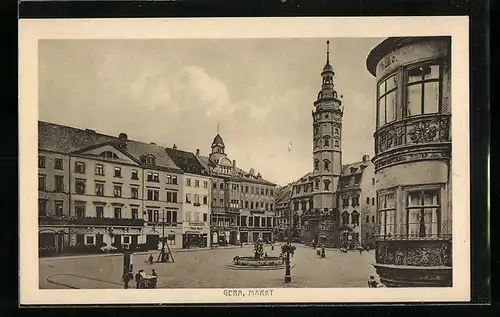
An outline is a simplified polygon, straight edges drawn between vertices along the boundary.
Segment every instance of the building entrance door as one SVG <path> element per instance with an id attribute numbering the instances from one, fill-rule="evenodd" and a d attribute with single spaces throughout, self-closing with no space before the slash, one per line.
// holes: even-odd
<path id="1" fill-rule="evenodd" d="M 150 234 L 146 235 L 146 243 L 148 250 L 157 250 L 159 246 L 159 235 L 155 235 Z"/>

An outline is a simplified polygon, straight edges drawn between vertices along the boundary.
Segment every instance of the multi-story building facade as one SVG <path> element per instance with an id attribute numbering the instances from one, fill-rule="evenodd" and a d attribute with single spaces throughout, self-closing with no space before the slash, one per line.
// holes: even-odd
<path id="1" fill-rule="evenodd" d="M 109 246 L 134 245 L 146 243 L 152 248 L 158 248 L 164 232 L 172 247 L 181 246 L 182 238 L 182 219 L 177 218 L 181 204 L 172 193 L 182 191 L 179 186 L 183 171 L 176 166 L 163 148 L 156 145 L 129 140 L 126 134 L 122 133 L 117 137 L 101 134 L 89 129 L 84 130 L 40 121 L 38 127 L 39 137 L 39 221 L 40 246 L 55 246 L 58 252 L 63 252 L 65 247 L 80 245 Z M 170 215 L 167 225 L 167 230 L 160 230 L 160 215 Z"/>
<path id="2" fill-rule="evenodd" d="M 291 235 L 292 223 L 291 200 L 290 200 L 292 192 L 292 182 L 284 186 L 277 186 L 275 190 L 275 228 L 276 228 L 275 232 L 277 235 L 276 240 L 280 241 L 284 241 L 286 237 L 289 241 L 293 235 Z"/>
<path id="3" fill-rule="evenodd" d="M 382 283 L 388 286 L 452 286 L 452 210 L 451 103 L 451 37 L 402 37 L 386 39 L 372 50 L 367 59 L 367 69 L 377 80 L 377 109 L 374 158 L 377 201 L 377 215 L 376 268 Z"/>
<path id="4" fill-rule="evenodd" d="M 213 245 L 221 245 L 245 243 L 254 241 L 259 238 L 269 241 L 273 239 L 274 215 L 274 184 L 263 179 L 259 172 L 256 176 L 252 168 L 248 173 L 236 166 L 236 160 L 231 161 L 225 152 L 225 146 L 221 136 L 217 134 L 213 140 L 209 157 L 197 155 L 198 160 L 209 173 L 211 182 L 211 240 Z"/>
<path id="5" fill-rule="evenodd" d="M 174 144 L 174 148 L 167 148 L 166 150 L 177 166 L 183 170 L 183 209 L 183 248 L 202 247 L 207 247 L 211 244 L 210 225 L 210 180 L 207 170 L 201 165 L 194 153 L 178 150 Z M 199 149 L 196 154 L 199 155 Z"/>
<path id="6" fill-rule="evenodd" d="M 373 164 L 370 160 L 368 155 L 364 155 L 361 162 L 344 165 L 337 192 L 339 216 L 340 216 L 339 240 L 339 246 L 350 249 L 361 247 L 366 247 L 373 240 L 375 201 L 375 194 L 374 169 Z"/>

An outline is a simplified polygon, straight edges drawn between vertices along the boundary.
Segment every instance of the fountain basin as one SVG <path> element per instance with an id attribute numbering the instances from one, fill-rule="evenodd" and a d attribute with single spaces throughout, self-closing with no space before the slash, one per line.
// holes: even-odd
<path id="1" fill-rule="evenodd" d="M 285 263 L 283 262 L 283 258 L 279 257 L 256 258 L 254 257 L 235 257 L 232 264 L 227 264 L 226 267 L 230 269 L 239 270 L 277 270 L 285 268 Z M 294 267 L 292 263 L 290 263 L 290 267 Z"/>

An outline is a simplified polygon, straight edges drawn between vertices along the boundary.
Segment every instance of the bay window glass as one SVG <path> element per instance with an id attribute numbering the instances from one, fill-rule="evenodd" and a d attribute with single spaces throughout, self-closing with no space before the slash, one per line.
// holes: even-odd
<path id="1" fill-rule="evenodd" d="M 439 101 L 440 97 L 439 93 L 440 77 L 440 72 L 439 65 L 421 65 L 407 69 L 406 80 L 405 84 L 406 88 L 406 109 L 408 117 L 417 115 L 433 113 L 439 113 Z"/>
<path id="2" fill-rule="evenodd" d="M 436 237 L 440 235 L 441 214 L 440 210 L 439 193 L 440 189 L 425 189 L 421 190 L 408 191 L 406 205 L 407 213 L 407 233 L 409 237 L 417 237 L 421 238 L 428 237 Z"/>
<path id="3" fill-rule="evenodd" d="M 397 76 L 393 75 L 388 78 L 379 84 L 378 99 L 378 127 L 382 126 L 385 124 L 396 120 L 396 91 L 397 87 L 396 82 L 396 77 Z"/>
<path id="4" fill-rule="evenodd" d="M 378 218 L 379 236 L 385 237 L 386 236 L 388 237 L 394 235 L 394 227 L 396 206 L 395 201 L 395 193 L 388 193 L 379 195 Z"/>

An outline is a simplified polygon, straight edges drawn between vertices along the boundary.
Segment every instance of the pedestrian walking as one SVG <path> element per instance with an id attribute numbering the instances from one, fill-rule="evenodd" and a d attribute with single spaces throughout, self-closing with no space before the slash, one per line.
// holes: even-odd
<path id="1" fill-rule="evenodd" d="M 152 264 L 153 264 L 154 259 L 152 254 L 150 254 L 149 259 L 149 263 Z"/>
<path id="2" fill-rule="evenodd" d="M 123 276 L 124 284 L 124 288 L 126 289 L 130 288 L 128 287 L 129 283 L 129 282 L 131 278 L 131 273 L 127 273 Z"/>
<path id="3" fill-rule="evenodd" d="M 363 252 L 363 248 L 361 247 L 358 248 L 360 254 L 364 253 Z"/>
<path id="4" fill-rule="evenodd" d="M 135 275 L 136 287 L 138 290 L 140 287 L 141 277 L 142 279 L 140 272 L 140 271 Z"/>

